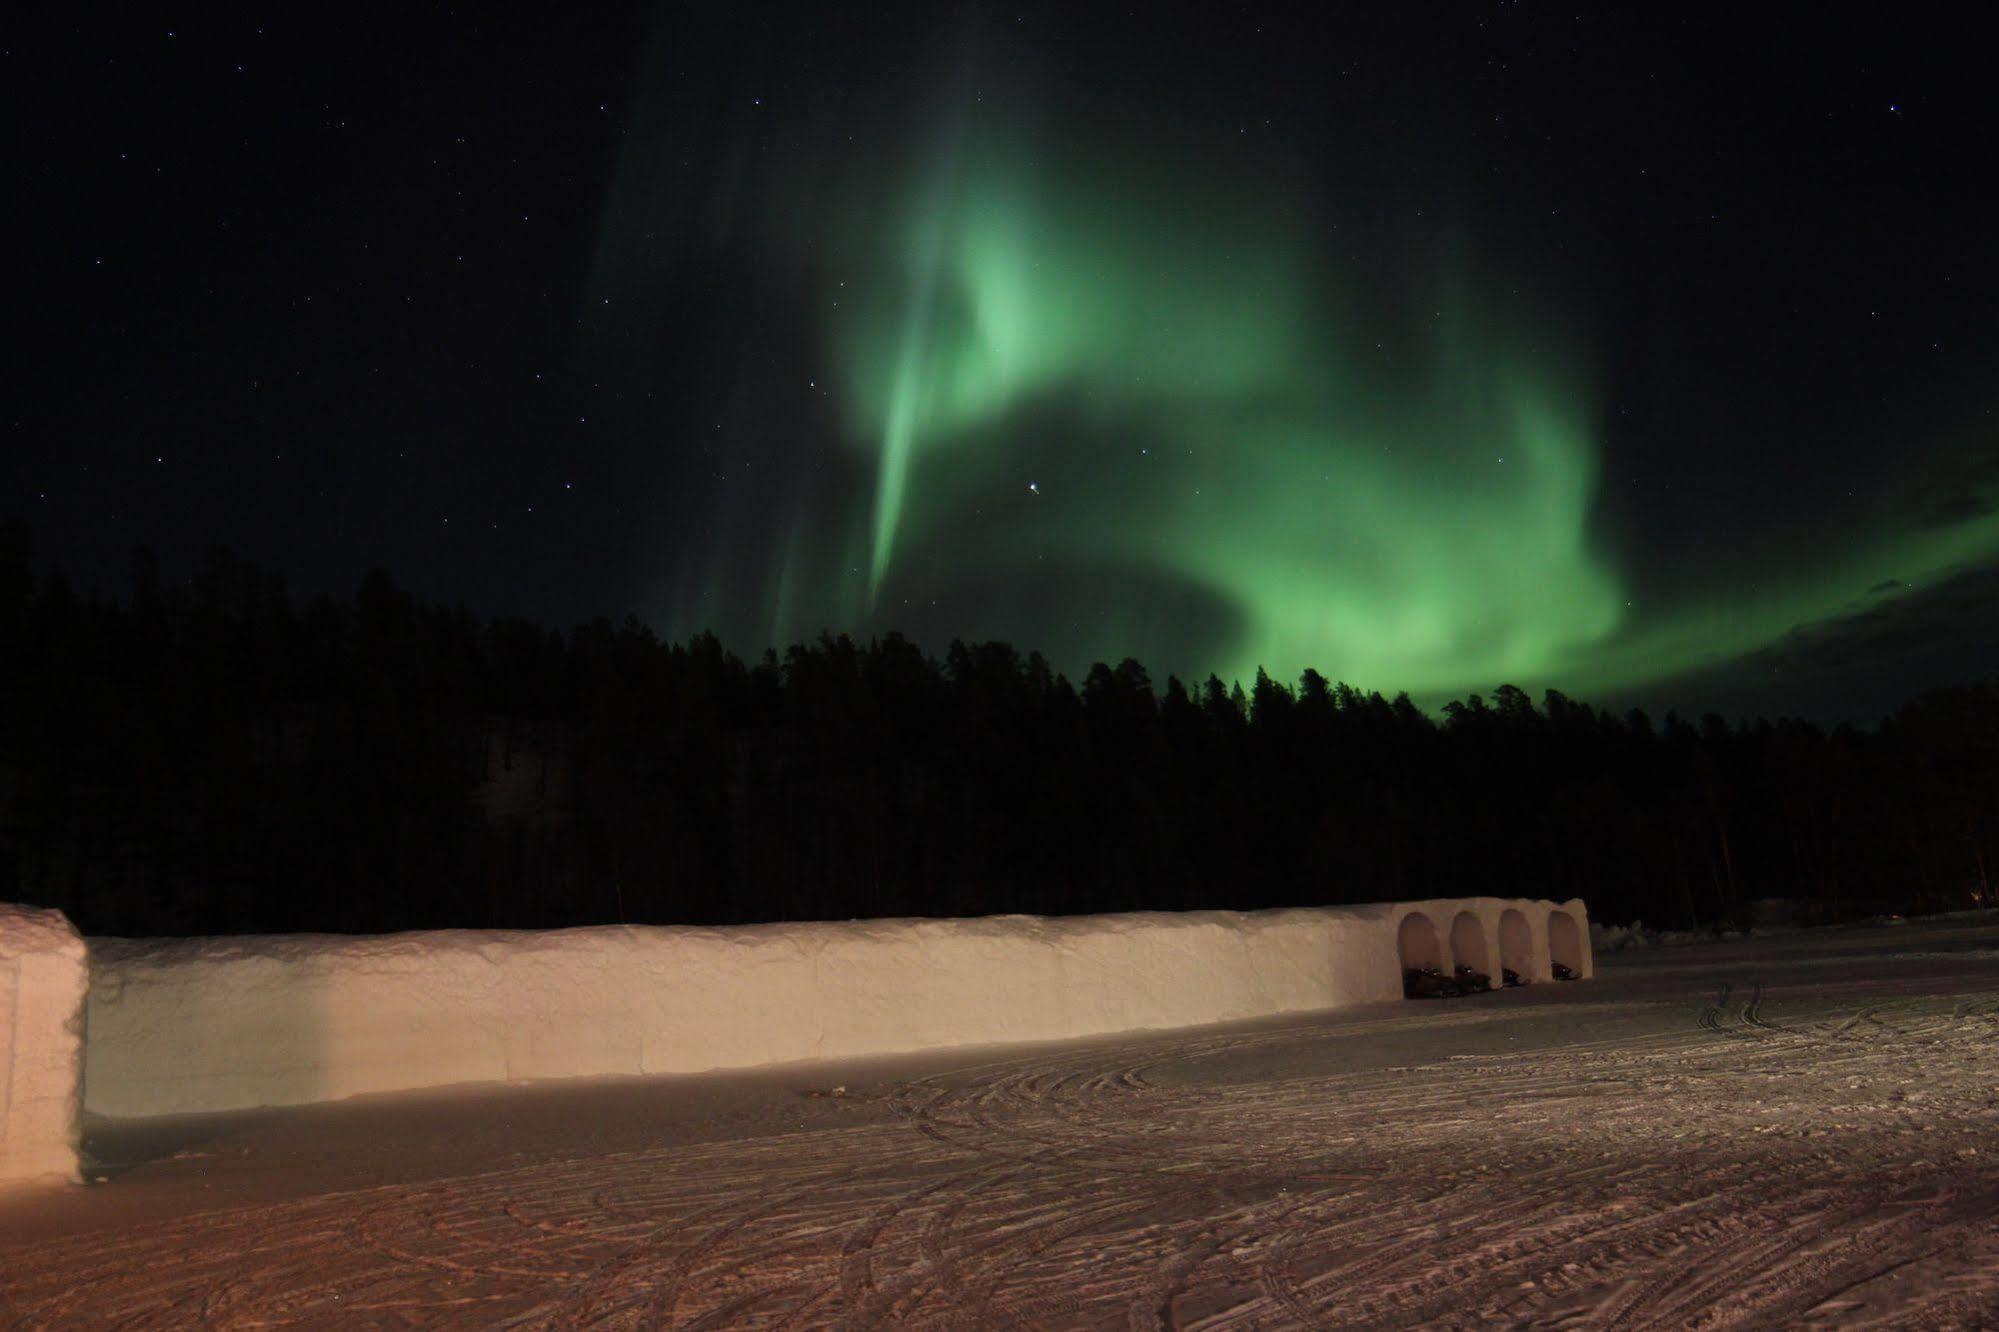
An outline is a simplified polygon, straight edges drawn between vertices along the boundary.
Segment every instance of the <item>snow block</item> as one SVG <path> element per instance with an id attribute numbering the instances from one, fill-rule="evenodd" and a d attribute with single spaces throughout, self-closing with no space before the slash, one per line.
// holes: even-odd
<path id="1" fill-rule="evenodd" d="M 298 1103 L 455 1083 L 671 1073 L 1195 1025 L 1401 998 L 1401 932 L 1413 914 L 1431 926 L 1444 964 L 1479 940 L 1492 958 L 1524 949 L 1523 975 L 1545 980 L 1558 960 L 1579 976 L 1591 971 L 1583 904 L 1473 898 L 1323 909 L 768 924 L 733 928 L 595 927 L 543 932 L 449 931 L 366 937 L 304 936 L 92 941 L 86 1109 L 110 1116 L 146 1116 Z"/>
<path id="2" fill-rule="evenodd" d="M 60 911 L 0 903 L 0 1187 L 77 1182 L 84 1039 L 83 1026 L 88 978 L 85 943 Z"/>

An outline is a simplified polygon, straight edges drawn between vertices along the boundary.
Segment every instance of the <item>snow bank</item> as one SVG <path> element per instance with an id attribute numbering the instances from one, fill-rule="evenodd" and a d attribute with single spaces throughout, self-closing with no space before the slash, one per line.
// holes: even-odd
<path id="1" fill-rule="evenodd" d="M 85 997 L 88 979 L 84 942 L 60 912 L 0 903 L 0 1186 L 76 1180 Z"/>
<path id="2" fill-rule="evenodd" d="M 90 1112 L 139 1116 L 330 1100 L 350 1095 L 466 1082 L 684 1072 L 977 1044 L 1044 1040 L 1217 1022 L 1401 997 L 1399 934 L 1411 914 L 1433 923 L 1445 964 L 1476 938 L 1498 959 L 1504 935 L 1524 955 L 1523 976 L 1548 978 L 1551 958 L 1590 974 L 1584 904 L 1471 899 L 1330 909 L 778 924 L 734 928 L 600 927 L 543 932 L 440 932 L 368 937 L 300 936 L 93 942 L 86 1086 Z"/>

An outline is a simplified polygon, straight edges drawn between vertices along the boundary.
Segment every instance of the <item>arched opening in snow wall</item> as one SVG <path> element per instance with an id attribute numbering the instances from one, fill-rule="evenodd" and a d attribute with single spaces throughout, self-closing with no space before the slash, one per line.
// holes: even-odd
<path id="1" fill-rule="evenodd" d="M 1462 985 L 1473 991 L 1491 988 L 1492 968 L 1482 923 L 1478 915 L 1469 910 L 1459 911 L 1452 923 L 1450 937 L 1451 951 L 1454 964 L 1454 978 Z"/>
<path id="2" fill-rule="evenodd" d="M 1534 950 L 1531 928 L 1524 913 L 1516 908 L 1509 908 L 1502 912 L 1500 923 L 1500 939 L 1502 978 L 1504 984 L 1515 985 L 1526 983 L 1534 976 Z"/>
<path id="3" fill-rule="evenodd" d="M 1403 993 L 1406 998 L 1433 997 L 1454 992 L 1455 988 L 1446 974 L 1443 951 L 1437 930 L 1429 916 L 1418 910 L 1405 914 L 1398 925 L 1397 944 L 1403 982 Z"/>
<path id="4" fill-rule="evenodd" d="M 1549 914 L 1548 935 L 1551 970 L 1556 980 L 1569 980 L 1581 978 L 1583 965 L 1580 931 L 1574 917 L 1564 910 L 1554 910 Z"/>
<path id="5" fill-rule="evenodd" d="M 1398 930 L 1398 952 L 1403 970 L 1430 968 L 1441 972 L 1443 959 L 1437 931 L 1428 916 L 1419 911 L 1412 911 L 1403 917 Z"/>

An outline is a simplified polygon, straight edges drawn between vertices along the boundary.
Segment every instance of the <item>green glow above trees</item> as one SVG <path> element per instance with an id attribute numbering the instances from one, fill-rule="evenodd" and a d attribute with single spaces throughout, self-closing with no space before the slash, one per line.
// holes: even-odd
<path id="1" fill-rule="evenodd" d="M 882 119 L 868 141 L 760 126 L 721 157 L 730 187 L 709 212 L 675 192 L 695 138 L 667 153 L 635 138 L 598 268 L 603 290 L 671 322 L 680 288 L 725 260 L 764 283 L 726 321 L 811 337 L 809 408 L 791 405 L 754 337 L 726 361 L 700 450 L 674 446 L 677 490 L 689 508 L 662 547 L 657 620 L 674 635 L 712 627 L 745 652 L 832 632 L 901 631 L 936 653 L 952 638 L 1004 638 L 1079 677 L 1093 661 L 1138 657 L 1154 676 L 1296 679 L 1303 669 L 1429 703 L 1503 682 L 1591 697 L 1638 698 L 1648 686 L 1744 659 L 1806 628 L 1851 623 L 1999 555 L 1990 425 L 1955 432 L 1922 423 L 1881 451 L 1879 485 L 1741 473 L 1784 491 L 1705 522 L 1719 484 L 1620 493 L 1634 471 L 1671 481 L 1676 462 L 1762 447 L 1751 435 L 1679 449 L 1666 426 L 1613 439 L 1600 314 L 1570 255 L 1507 218 L 1505 193 L 1437 211 L 1451 164 L 1422 163 L 1407 184 L 1382 186 L 1381 149 L 1362 146 L 1373 186 L 1340 195 L 1340 163 L 1242 147 L 1235 134 L 1138 117 L 998 111 L 957 94 L 961 115 Z M 1669 391 L 1725 396 L 1730 386 L 1687 381 Z M 763 146 L 795 140 L 802 146 L 780 163 Z M 1654 451 L 1625 467 L 1618 450 Z"/>
<path id="2" fill-rule="evenodd" d="M 1782 552 L 1743 548 L 1764 576 L 1685 590 L 1668 605 L 1635 608 L 1632 578 L 1596 527 L 1599 401 L 1585 323 L 1556 318 L 1462 243 L 1412 269 L 1404 251 L 1394 305 L 1360 295 L 1370 257 L 1312 222 L 1304 191 L 1280 171 L 1230 173 L 1158 150 L 1122 157 L 966 134 L 869 215 L 867 276 L 832 325 L 830 353 L 842 367 L 848 443 L 873 459 L 866 598 L 879 624 L 1042 645 L 1067 669 L 1138 654 L 1155 670 L 1249 679 L 1259 665 L 1286 680 L 1306 669 L 1432 700 L 1508 680 L 1580 692 L 1625 690 L 1751 652 L 1802 626 L 1863 610 L 1999 552 L 1991 503 L 1934 522 L 1898 512 L 1854 513 L 1851 528 Z"/>
<path id="3" fill-rule="evenodd" d="M 1623 602 L 1616 575 L 1593 549 L 1587 526 L 1595 465 L 1587 385 L 1528 345 L 1541 330 L 1509 329 L 1455 291 L 1411 343 L 1411 366 L 1374 347 L 1366 315 L 1315 270 L 1304 229 L 1281 210 L 1227 189 L 1188 195 L 1090 163 L 1029 166 L 1026 151 L 965 151 L 954 174 L 911 194 L 882 239 L 879 279 L 836 328 L 835 347 L 845 366 L 852 437 L 877 451 L 870 594 L 908 584 L 923 601 L 968 565 L 989 578 L 1055 561 L 1068 570 L 1162 572 L 1234 611 L 1237 630 L 1179 667 L 1294 676 L 1306 666 L 1419 691 L 1552 670 L 1616 631 Z M 1090 653 L 1117 658 L 1120 635 L 1147 636 L 1142 607 L 1116 604 L 1116 592 L 1094 610 Z"/>

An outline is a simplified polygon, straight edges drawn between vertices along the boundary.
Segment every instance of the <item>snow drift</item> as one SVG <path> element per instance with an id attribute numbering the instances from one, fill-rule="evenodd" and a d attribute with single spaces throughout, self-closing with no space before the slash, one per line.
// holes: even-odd
<path id="1" fill-rule="evenodd" d="M 84 1008 L 88 977 L 84 942 L 60 912 L 0 903 L 0 1186 L 77 1179 Z"/>
<path id="2" fill-rule="evenodd" d="M 1208 1023 L 1399 998 L 1407 934 L 1430 930 L 1429 959 L 1448 968 L 1467 951 L 1496 980 L 1498 959 L 1530 979 L 1548 979 L 1556 962 L 1585 977 L 1591 972 L 1584 904 L 1474 898 L 1328 909 L 776 924 L 733 928 L 595 927 L 543 932 L 450 931 L 367 937 L 281 936 L 171 940 L 93 940 L 85 1108 L 109 1116 L 143 1116 L 319 1101 L 366 1093 L 470 1082 L 686 1072 L 976 1044 L 1035 1041 Z"/>

